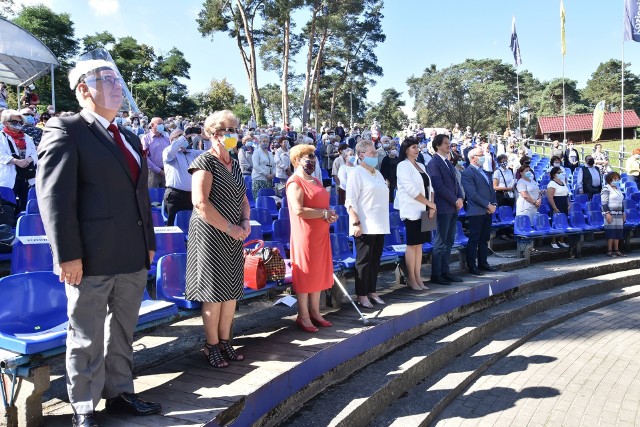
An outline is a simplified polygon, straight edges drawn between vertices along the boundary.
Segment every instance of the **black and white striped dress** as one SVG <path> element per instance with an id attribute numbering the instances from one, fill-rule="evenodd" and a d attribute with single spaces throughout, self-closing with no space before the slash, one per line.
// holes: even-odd
<path id="1" fill-rule="evenodd" d="M 241 298 L 243 294 L 243 271 L 244 263 L 242 250 L 244 242 L 232 238 L 223 231 L 219 230 L 208 223 L 194 209 L 190 220 L 187 256 L 186 289 L 186 298 L 193 301 L 208 302 L 222 302 Z M 242 212 L 242 205 L 246 190 L 240 167 L 237 161 L 233 160 L 231 173 L 214 155 L 207 151 L 196 158 L 190 166 L 189 172 L 196 170 L 204 170 L 213 173 L 213 183 L 209 196 L 209 200 L 224 218 L 233 224 L 240 225 Z"/>

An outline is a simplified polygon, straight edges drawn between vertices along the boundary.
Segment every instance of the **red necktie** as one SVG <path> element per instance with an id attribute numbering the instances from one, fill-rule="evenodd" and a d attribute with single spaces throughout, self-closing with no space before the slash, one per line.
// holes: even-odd
<path id="1" fill-rule="evenodd" d="M 119 131 L 116 125 L 112 123 L 108 126 L 108 130 L 113 133 L 114 140 L 116 141 L 116 144 L 125 157 L 127 163 L 134 181 L 136 184 L 138 179 L 140 168 L 136 160 L 133 155 L 126 147 L 122 139 Z"/>

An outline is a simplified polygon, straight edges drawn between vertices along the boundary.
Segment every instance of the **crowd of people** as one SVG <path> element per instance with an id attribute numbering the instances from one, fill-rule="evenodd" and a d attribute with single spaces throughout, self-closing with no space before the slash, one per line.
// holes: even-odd
<path id="1" fill-rule="evenodd" d="M 271 189 L 286 200 L 290 218 L 292 286 L 298 299 L 296 325 L 308 334 L 333 325 L 320 313 L 320 293 L 334 285 L 330 227 L 340 218 L 335 205 L 344 205 L 355 250 L 355 287 L 357 303 L 364 308 L 385 304 L 376 287 L 385 238 L 390 232 L 390 202 L 404 223 L 406 283 L 414 291 L 429 290 L 422 275 L 423 245 L 432 240 L 431 284 L 449 285 L 465 279 L 450 272 L 450 258 L 461 212 L 469 238 L 466 253 L 468 273 L 479 276 L 497 269 L 487 261 L 494 212 L 504 206 L 532 220 L 539 212 L 568 214 L 570 195 L 600 196 L 604 216 L 608 256 L 624 256 L 619 247 L 625 218 L 619 172 L 613 172 L 600 145 L 581 163 L 580 154 L 570 140 L 565 150 L 555 142 L 551 159 L 543 171 L 534 167 L 531 148 L 511 132 L 487 138 L 455 125 L 451 131 L 414 130 L 401 139 L 383 135 L 376 123 L 366 129 L 323 126 L 319 131 L 308 125 L 297 132 L 291 125 L 259 127 L 252 118 L 244 125 L 228 110 L 218 111 L 201 120 L 179 117 L 160 118 L 120 110 L 116 99 L 124 85 L 114 64 L 101 60 L 79 61 L 68 77 L 83 112 L 76 114 L 55 112 L 50 105 L 41 115 L 34 104 L 17 111 L 0 106 L 0 186 L 13 188 L 22 211 L 30 187 L 36 185 L 40 210 L 60 281 L 65 282 L 69 303 L 69 332 L 67 342 L 67 366 L 69 398 L 74 409 L 73 425 L 96 426 L 93 411 L 101 397 L 107 399 L 107 410 L 142 415 L 160 412 L 160 404 L 142 400 L 134 394 L 132 376 L 132 340 L 136 317 L 146 282 L 146 272 L 154 258 L 155 242 L 148 188 L 165 186 L 164 203 L 170 226 L 180 210 L 191 210 L 186 273 L 186 299 L 201 302 L 205 341 L 202 351 L 208 364 L 219 369 L 244 359 L 231 342 L 236 301 L 242 297 L 244 280 L 243 244 L 251 231 L 250 198 L 256 198 L 261 189 Z M 640 148 L 627 160 L 628 175 L 640 181 Z M 552 248 L 570 247 L 560 236 L 551 240 Z M 498 233 L 503 240 L 513 239 L 513 229 L 505 228 Z M 334 181 L 337 197 L 332 203 L 328 189 Z"/>

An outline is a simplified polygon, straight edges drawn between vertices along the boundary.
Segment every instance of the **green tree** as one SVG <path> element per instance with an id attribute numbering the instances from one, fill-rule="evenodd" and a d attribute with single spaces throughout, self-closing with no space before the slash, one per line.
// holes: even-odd
<path id="1" fill-rule="evenodd" d="M 175 47 L 170 50 L 166 56 L 159 55 L 154 66 L 155 75 L 165 82 L 160 100 L 162 106 L 161 110 L 166 114 L 173 115 L 180 112 L 176 110 L 177 106 L 182 104 L 187 89 L 185 85 L 179 82 L 178 78 L 189 79 L 189 75 L 190 63 L 184 58 L 184 54 Z"/>
<path id="2" fill-rule="evenodd" d="M 271 83 L 259 88 L 262 96 L 263 105 L 268 123 L 279 123 L 283 118 L 282 101 L 283 103 L 281 88 L 277 84 Z"/>
<path id="3" fill-rule="evenodd" d="M 556 78 L 544 85 L 545 87 L 534 102 L 538 117 L 543 116 L 555 116 L 563 114 L 563 89 L 562 78 Z M 566 114 L 576 114 L 589 112 L 589 108 L 582 101 L 580 92 L 577 88 L 577 81 L 565 79 L 564 90 L 565 96 Z"/>
<path id="4" fill-rule="evenodd" d="M 56 105 L 57 110 L 76 110 L 78 105 L 74 93 L 70 91 L 67 76 L 71 66 L 71 61 L 77 53 L 79 48 L 79 43 L 75 37 L 74 27 L 69 14 L 65 13 L 57 14 L 44 5 L 23 7 L 12 21 L 33 34 L 39 39 L 50 49 L 60 62 L 60 66 L 54 73 Z M 47 75 L 35 82 L 37 92 L 41 98 L 41 104 L 45 105 L 51 102 L 51 78 Z"/>
<path id="5" fill-rule="evenodd" d="M 144 82 L 150 82 L 155 75 L 154 65 L 157 59 L 153 47 L 144 44 L 140 44 L 132 37 L 126 36 L 119 39 L 112 47 L 111 54 L 125 82 L 131 86 Z"/>
<path id="6" fill-rule="evenodd" d="M 0 0 L 0 18 L 8 19 L 14 15 L 14 12 L 15 4 L 13 0 Z"/>
<path id="7" fill-rule="evenodd" d="M 115 37 L 111 33 L 107 31 L 103 31 L 92 35 L 87 35 L 82 38 L 83 49 L 83 53 L 89 52 L 96 49 L 101 48 L 111 50 L 111 48 L 116 41 Z"/>
<path id="8" fill-rule="evenodd" d="M 619 60 L 611 59 L 608 61 L 600 64 L 587 82 L 586 86 L 582 91 L 582 97 L 592 110 L 599 101 L 605 100 L 605 111 L 620 111 L 621 95 L 621 70 L 622 62 Z M 637 92 L 640 87 L 640 78 L 635 74 L 629 71 L 631 64 L 625 62 L 624 87 L 624 99 L 625 109 L 631 108 L 640 113 L 640 97 Z"/>
<path id="9" fill-rule="evenodd" d="M 405 101 L 401 99 L 402 93 L 390 87 L 382 92 L 380 102 L 371 107 L 367 112 L 365 116 L 366 123 L 372 123 L 375 119 L 378 122 L 381 132 L 388 135 L 393 135 L 402 130 L 408 122 L 408 118 L 401 108 L 406 105 Z"/>
<path id="10" fill-rule="evenodd" d="M 254 116 L 259 124 L 265 124 L 265 119 L 258 85 L 257 72 L 257 58 L 256 49 L 260 40 L 260 32 L 254 28 L 254 22 L 259 8 L 263 7 L 263 0 L 205 0 L 203 8 L 199 13 L 197 20 L 198 28 L 203 37 L 212 36 L 217 32 L 225 32 L 230 37 L 236 40 L 238 49 L 244 65 L 251 93 L 251 105 Z"/>

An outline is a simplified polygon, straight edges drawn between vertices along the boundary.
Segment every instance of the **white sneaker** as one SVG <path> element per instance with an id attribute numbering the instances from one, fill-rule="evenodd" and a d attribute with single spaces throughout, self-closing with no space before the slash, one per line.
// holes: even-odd
<path id="1" fill-rule="evenodd" d="M 560 242 L 557 244 L 564 248 L 569 248 L 569 245 L 563 242 Z"/>
<path id="2" fill-rule="evenodd" d="M 551 247 L 554 249 L 559 249 L 559 248 L 558 244 L 555 243 L 551 243 Z"/>

